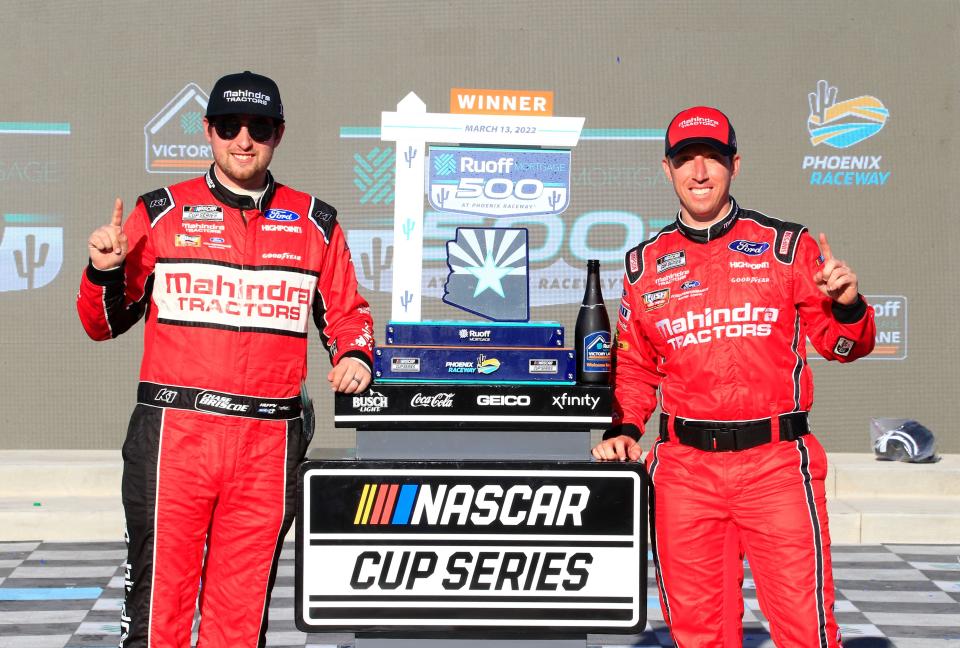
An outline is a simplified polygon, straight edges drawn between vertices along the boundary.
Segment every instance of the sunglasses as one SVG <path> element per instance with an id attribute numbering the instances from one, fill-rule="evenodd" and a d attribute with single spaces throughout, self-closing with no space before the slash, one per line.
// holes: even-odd
<path id="1" fill-rule="evenodd" d="M 242 127 L 246 126 L 251 139 L 259 143 L 266 143 L 274 136 L 276 129 L 275 123 L 272 119 L 264 117 L 246 120 L 233 116 L 228 116 L 213 120 L 214 129 L 220 138 L 226 140 L 232 140 L 238 136 Z"/>

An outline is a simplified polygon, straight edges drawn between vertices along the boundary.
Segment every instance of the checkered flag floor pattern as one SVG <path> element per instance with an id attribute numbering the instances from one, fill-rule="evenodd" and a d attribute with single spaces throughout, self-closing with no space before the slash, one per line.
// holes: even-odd
<path id="1" fill-rule="evenodd" d="M 119 638 L 119 611 L 122 599 L 124 543 L 0 542 L 0 648 L 86 648 L 116 646 Z M 833 546 L 834 576 L 837 588 L 836 612 L 847 648 L 911 647 L 915 648 L 960 647 L 960 546 L 919 545 Z M 284 548 L 272 605 L 268 645 L 272 647 L 332 647 L 353 642 L 350 635 L 318 635 L 298 632 L 294 622 L 294 546 L 289 542 Z M 635 636 L 589 635 L 588 646 L 673 646 L 660 613 L 651 566 L 648 582 L 648 624 L 645 633 Z M 748 566 L 744 589 L 746 608 L 744 619 L 745 647 L 773 647 L 759 606 Z"/>

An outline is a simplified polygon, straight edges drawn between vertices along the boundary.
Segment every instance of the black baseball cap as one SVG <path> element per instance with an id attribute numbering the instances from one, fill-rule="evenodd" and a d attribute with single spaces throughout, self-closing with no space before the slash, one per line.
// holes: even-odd
<path id="1" fill-rule="evenodd" d="M 697 106 L 681 111 L 672 119 L 666 131 L 665 144 L 665 156 L 671 158 L 687 146 L 700 143 L 710 146 L 725 156 L 733 156 L 737 151 L 737 144 L 735 132 L 727 116 L 716 108 L 705 106 Z"/>
<path id="2" fill-rule="evenodd" d="M 207 118 L 225 115 L 245 114 L 269 117 L 281 122 L 284 121 L 283 108 L 277 84 L 269 78 L 249 71 L 224 76 L 217 80 L 211 92 L 206 112 Z"/>

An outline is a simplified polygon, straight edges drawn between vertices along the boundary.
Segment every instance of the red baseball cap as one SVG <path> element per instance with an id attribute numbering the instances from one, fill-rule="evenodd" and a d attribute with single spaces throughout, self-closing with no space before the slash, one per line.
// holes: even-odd
<path id="1" fill-rule="evenodd" d="M 727 116 L 718 109 L 705 106 L 697 106 L 683 110 L 674 117 L 667 128 L 665 140 L 665 157 L 673 157 L 683 148 L 692 144 L 707 144 L 724 155 L 731 156 L 737 152 L 737 144 L 734 130 Z"/>

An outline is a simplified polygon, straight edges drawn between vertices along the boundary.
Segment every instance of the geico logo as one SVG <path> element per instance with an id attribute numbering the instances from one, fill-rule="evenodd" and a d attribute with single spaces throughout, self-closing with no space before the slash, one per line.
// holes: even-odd
<path id="1" fill-rule="evenodd" d="M 436 551 L 415 550 L 366 550 L 357 555 L 350 582 L 351 587 L 356 590 L 367 590 L 375 585 L 382 590 L 414 590 L 420 580 L 422 585 L 432 588 L 437 579 L 444 590 L 501 591 L 555 591 L 561 588 L 567 591 L 580 591 L 587 583 L 589 573 L 586 567 L 593 563 L 593 556 L 585 552 L 568 553 L 564 551 L 457 551 L 448 556 L 442 569 L 438 571 L 441 558 Z"/>
<path id="2" fill-rule="evenodd" d="M 529 406 L 531 402 L 529 395 L 477 395 L 477 404 L 483 406 Z"/>
<path id="3" fill-rule="evenodd" d="M 582 514 L 588 503 L 590 491 L 588 487 L 580 485 L 570 485 L 562 488 L 556 485 L 543 485 L 534 490 L 526 484 L 513 485 L 506 489 L 498 484 L 488 484 L 477 489 L 468 484 L 446 485 L 423 484 L 419 490 L 410 520 L 410 525 L 489 525 L 497 521 L 506 526 L 528 525 L 559 526 L 567 525 L 582 526 Z"/>
<path id="4" fill-rule="evenodd" d="M 468 156 L 462 156 L 460 162 L 460 172 L 488 173 L 509 173 L 514 163 L 514 159 L 510 158 L 502 157 L 497 160 L 478 160 Z"/>
<path id="5" fill-rule="evenodd" d="M 212 158 L 211 148 L 209 145 L 179 144 L 155 144 L 152 144 L 153 154 L 158 157 L 175 158 Z"/>
<path id="6" fill-rule="evenodd" d="M 288 284 L 285 279 L 275 284 L 262 284 L 247 282 L 242 278 L 231 281 L 218 274 L 215 278 L 207 278 L 195 277 L 188 273 L 167 273 L 165 277 L 166 291 L 172 295 L 187 294 L 204 295 L 244 300 L 277 301 L 306 305 L 310 303 L 311 290 Z"/>

